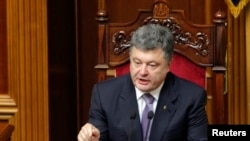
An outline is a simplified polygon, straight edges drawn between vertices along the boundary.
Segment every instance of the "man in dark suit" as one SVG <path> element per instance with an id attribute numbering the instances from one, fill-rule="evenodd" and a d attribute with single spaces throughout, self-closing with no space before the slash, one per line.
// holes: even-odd
<path id="1" fill-rule="evenodd" d="M 78 141 L 95 141 L 99 140 L 104 141 L 207 141 L 207 129 L 208 121 L 205 109 L 206 103 L 206 93 L 204 89 L 191 82 L 178 77 L 169 71 L 170 66 L 173 53 L 174 38 L 170 30 L 163 26 L 156 24 L 148 24 L 142 26 L 135 31 L 131 39 L 130 56 L 130 73 L 126 75 L 104 81 L 95 85 L 93 89 L 90 111 L 89 122 L 84 125 L 79 132 L 78 137 Z M 143 134 L 142 124 L 143 112 L 147 104 L 142 97 L 147 94 L 154 100 L 151 104 L 151 110 L 148 114 L 146 134 Z"/>

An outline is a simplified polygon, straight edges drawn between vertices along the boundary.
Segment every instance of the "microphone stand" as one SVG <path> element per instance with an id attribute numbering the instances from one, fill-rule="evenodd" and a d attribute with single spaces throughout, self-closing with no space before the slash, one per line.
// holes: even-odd
<path id="1" fill-rule="evenodd" d="M 151 121 L 154 116 L 154 115 L 153 111 L 149 111 L 151 112 L 148 112 L 147 119 L 148 117 L 148 122 L 146 132 L 146 134 L 144 138 L 144 141 L 147 141 L 148 133 L 151 122 Z"/>
<path id="2" fill-rule="evenodd" d="M 136 113 L 134 111 L 132 114 L 131 112 L 130 121 L 131 119 L 131 124 L 129 132 L 128 141 L 131 141 L 131 137 L 134 123 L 134 121 L 136 117 Z"/>

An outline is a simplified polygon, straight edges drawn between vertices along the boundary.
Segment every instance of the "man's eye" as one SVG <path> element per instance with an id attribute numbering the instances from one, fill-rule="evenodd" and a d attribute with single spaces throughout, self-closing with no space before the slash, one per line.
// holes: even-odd
<path id="1" fill-rule="evenodd" d="M 149 64 L 149 66 L 154 67 L 158 66 L 155 64 Z"/>
<path id="2" fill-rule="evenodd" d="M 136 61 L 135 60 L 135 64 L 140 64 L 140 62 Z"/>

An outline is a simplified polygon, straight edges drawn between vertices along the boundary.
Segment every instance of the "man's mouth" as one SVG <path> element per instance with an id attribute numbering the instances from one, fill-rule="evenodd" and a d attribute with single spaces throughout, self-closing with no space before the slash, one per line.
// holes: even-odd
<path id="1" fill-rule="evenodd" d="M 139 83 L 143 85 L 144 85 L 148 84 L 149 80 L 145 79 L 139 78 Z"/>

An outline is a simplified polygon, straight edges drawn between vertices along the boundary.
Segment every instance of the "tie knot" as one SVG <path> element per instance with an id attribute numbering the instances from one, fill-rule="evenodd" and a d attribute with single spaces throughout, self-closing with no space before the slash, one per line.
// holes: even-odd
<path id="1" fill-rule="evenodd" d="M 142 96 L 146 103 L 148 104 L 152 104 L 154 100 L 154 98 L 151 94 L 147 93 L 144 93 L 146 94 L 142 94 L 144 95 Z"/>

